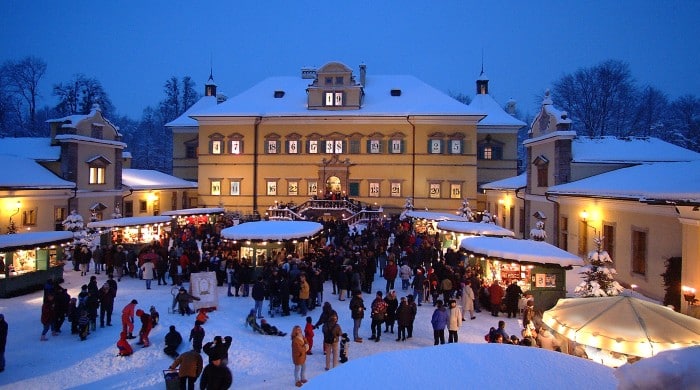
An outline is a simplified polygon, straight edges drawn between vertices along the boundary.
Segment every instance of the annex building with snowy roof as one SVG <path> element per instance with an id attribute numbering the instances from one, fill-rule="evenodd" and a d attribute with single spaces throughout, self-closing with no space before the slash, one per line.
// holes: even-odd
<path id="1" fill-rule="evenodd" d="M 593 237 L 602 236 L 603 247 L 612 257 L 619 282 L 661 302 L 665 296 L 664 274 L 670 262 L 682 269 L 677 284 L 697 288 L 700 284 L 700 154 L 652 137 L 580 137 L 573 131 L 567 113 L 556 109 L 547 93 L 540 111 L 533 121 L 528 139 L 524 141 L 526 152 L 526 172 L 521 175 L 484 184 L 488 207 L 502 226 L 510 228 L 520 237 L 525 238 L 537 221 L 543 221 L 548 242 L 583 258 L 594 248 Z M 687 304 L 678 290 L 669 303 L 686 313 Z"/>

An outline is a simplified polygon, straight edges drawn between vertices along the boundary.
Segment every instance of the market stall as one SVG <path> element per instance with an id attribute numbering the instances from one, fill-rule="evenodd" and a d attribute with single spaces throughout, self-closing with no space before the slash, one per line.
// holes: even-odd
<path id="1" fill-rule="evenodd" d="M 64 256 L 63 247 L 71 244 L 73 240 L 73 233 L 69 231 L 57 231 L 53 232 L 32 232 L 17 234 L 0 235 L 0 297 L 5 298 L 42 288 L 47 279 L 63 280 L 63 262 Z"/>
<path id="2" fill-rule="evenodd" d="M 443 250 L 450 248 L 457 250 L 459 249 L 459 245 L 463 239 L 469 236 L 509 237 L 514 237 L 514 232 L 491 223 L 483 223 L 459 221 L 446 220 L 437 223 L 437 229 L 440 234 L 440 238 L 441 246 Z"/>
<path id="3" fill-rule="evenodd" d="M 583 266 L 584 262 L 581 258 L 543 241 L 524 240 L 509 238 L 475 236 L 464 238 L 459 246 L 466 251 L 470 258 L 480 261 L 486 279 L 501 281 L 507 284 L 516 279 L 522 290 L 531 294 L 535 299 L 535 307 L 539 310 L 546 310 L 554 306 L 557 300 L 566 296 L 566 270 L 574 266 Z"/>
<path id="4" fill-rule="evenodd" d="M 193 208 L 168 211 L 161 213 L 162 216 L 168 216 L 172 218 L 172 228 L 173 236 L 179 235 L 186 231 L 188 231 L 195 236 L 201 236 L 210 233 L 215 233 L 219 234 L 221 229 L 223 229 L 223 225 L 220 220 L 225 212 L 224 208 L 217 207 L 215 208 Z"/>
<path id="5" fill-rule="evenodd" d="M 117 244 L 137 246 L 158 241 L 163 245 L 167 245 L 168 241 L 169 224 L 171 220 L 171 216 L 148 216 L 144 217 L 129 217 L 90 222 L 87 225 L 88 229 L 98 229 L 102 235 L 102 240 L 101 245 L 106 246 L 109 244 Z"/>
<path id="6" fill-rule="evenodd" d="M 321 237 L 323 225 L 317 222 L 301 221 L 283 221 L 261 221 L 244 223 L 221 230 L 221 236 L 223 240 L 232 242 L 238 250 L 239 258 L 249 260 L 256 269 L 263 266 L 261 259 L 265 259 L 274 253 L 284 249 L 288 253 L 296 253 L 301 256 L 308 251 L 309 242 Z"/>
<path id="7" fill-rule="evenodd" d="M 439 212 L 423 211 L 409 210 L 402 213 L 400 219 L 411 218 L 413 221 L 413 229 L 416 233 L 421 234 L 426 233 L 430 235 L 437 233 L 437 224 L 442 221 L 450 221 L 467 222 L 470 220 L 466 217 L 454 214 Z"/>

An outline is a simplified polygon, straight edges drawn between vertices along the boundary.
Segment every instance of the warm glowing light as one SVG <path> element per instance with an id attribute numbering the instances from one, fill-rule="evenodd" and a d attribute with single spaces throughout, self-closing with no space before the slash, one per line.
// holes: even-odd
<path id="1" fill-rule="evenodd" d="M 583 210 L 580 214 L 581 219 L 585 222 L 587 220 L 589 216 L 587 211 L 585 210 Z"/>

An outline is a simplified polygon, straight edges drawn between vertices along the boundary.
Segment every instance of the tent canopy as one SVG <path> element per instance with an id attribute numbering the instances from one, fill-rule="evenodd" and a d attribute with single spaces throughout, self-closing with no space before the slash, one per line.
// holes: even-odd
<path id="1" fill-rule="evenodd" d="M 224 229 L 221 232 L 222 238 L 229 240 L 289 240 L 310 238 L 322 231 L 323 225 L 317 222 L 301 221 L 260 221 L 256 222 L 248 222 Z"/>
<path id="2" fill-rule="evenodd" d="M 624 295 L 609 297 L 560 299 L 556 306 L 544 313 L 543 321 L 555 331 L 578 343 L 615 352 L 642 357 L 649 357 L 665 350 L 682 348 L 700 344 L 700 320 L 676 312 L 667 307 L 655 303 Z"/>
<path id="3" fill-rule="evenodd" d="M 135 226 L 159 224 L 169 223 L 171 221 L 171 217 L 165 216 L 146 216 L 144 217 L 130 217 L 111 219 L 106 220 L 89 222 L 87 225 L 88 228 L 115 228 L 120 227 Z"/>
<path id="4" fill-rule="evenodd" d="M 166 211 L 161 213 L 162 216 L 185 216 L 196 215 L 217 214 L 221 214 L 225 213 L 225 208 L 194 208 Z"/>
<path id="5" fill-rule="evenodd" d="M 422 219 L 434 221 L 460 221 L 467 222 L 469 218 L 453 214 L 442 212 L 421 211 L 411 210 L 402 212 L 402 216 L 418 219 Z"/>
<path id="6" fill-rule="evenodd" d="M 509 261 L 514 261 L 527 263 L 550 264 L 557 264 L 563 267 L 576 266 L 581 266 L 585 264 L 581 258 L 552 245 L 542 241 L 538 241 L 495 237 L 474 236 L 464 238 L 459 246 L 467 251 L 476 255 L 494 258 L 500 258 Z"/>

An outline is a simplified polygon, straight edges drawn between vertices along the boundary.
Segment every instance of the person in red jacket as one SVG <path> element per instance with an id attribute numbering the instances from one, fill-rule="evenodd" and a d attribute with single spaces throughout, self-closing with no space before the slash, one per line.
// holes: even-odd
<path id="1" fill-rule="evenodd" d="M 127 338 L 130 339 L 136 338 L 133 335 L 134 323 L 135 307 L 138 303 L 136 299 L 133 299 L 130 303 L 126 305 L 122 311 L 122 320 L 123 332 L 127 333 Z"/>
<path id="2" fill-rule="evenodd" d="M 152 322 L 150 314 L 147 313 L 140 309 L 136 310 L 136 315 L 140 318 L 142 325 L 139 334 L 139 342 L 137 342 L 137 345 L 141 345 L 144 347 L 150 346 L 150 342 L 148 337 L 152 328 Z"/>
<path id="3" fill-rule="evenodd" d="M 133 352 L 133 350 L 129 343 L 127 339 L 127 333 L 125 332 L 121 332 L 119 341 L 117 343 L 117 347 L 119 350 L 118 356 L 130 356 Z"/>
<path id="4" fill-rule="evenodd" d="M 494 280 L 490 287 L 488 289 L 491 308 L 491 312 L 492 316 L 498 317 L 502 301 L 504 294 L 504 290 L 499 284 L 497 280 Z"/>
<path id="5" fill-rule="evenodd" d="M 396 278 L 398 274 L 398 268 L 396 264 L 392 254 L 389 259 L 388 263 L 383 272 L 383 275 L 386 280 L 386 289 L 385 293 L 388 293 L 389 291 L 394 289 L 394 283 Z"/>

